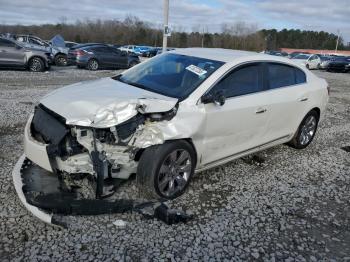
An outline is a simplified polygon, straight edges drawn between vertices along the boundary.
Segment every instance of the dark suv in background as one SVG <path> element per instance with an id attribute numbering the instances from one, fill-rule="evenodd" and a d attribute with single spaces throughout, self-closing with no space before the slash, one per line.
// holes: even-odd
<path id="1" fill-rule="evenodd" d="M 89 45 L 78 48 L 71 49 L 68 54 L 68 64 L 72 65 L 76 65 L 80 68 L 86 68 L 90 70 L 96 70 L 104 68 L 112 68 L 116 69 L 123 68 L 129 68 L 141 62 L 137 55 L 129 54 L 114 47 L 106 45 L 100 44 L 95 45 Z"/>
<path id="2" fill-rule="evenodd" d="M 40 72 L 50 68 L 49 64 L 52 58 L 51 53 L 43 51 L 44 50 L 24 46 L 23 44 L 11 39 L 4 38 L 0 37 L 0 68 L 17 68 L 28 69 L 33 72 Z"/>

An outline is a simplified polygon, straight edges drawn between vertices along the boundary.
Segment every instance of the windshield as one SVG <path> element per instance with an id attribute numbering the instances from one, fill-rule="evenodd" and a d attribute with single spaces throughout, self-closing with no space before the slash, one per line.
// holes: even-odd
<path id="1" fill-rule="evenodd" d="M 202 58 L 168 53 L 163 55 L 155 57 L 147 61 L 142 63 L 136 67 L 132 68 L 120 76 L 113 78 L 116 80 L 167 96 L 177 98 L 182 100 L 190 94 L 205 80 L 225 62 L 221 62 Z"/>

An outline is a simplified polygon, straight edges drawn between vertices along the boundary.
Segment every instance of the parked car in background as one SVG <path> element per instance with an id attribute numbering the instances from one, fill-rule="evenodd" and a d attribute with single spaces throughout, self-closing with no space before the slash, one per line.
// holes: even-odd
<path id="1" fill-rule="evenodd" d="M 291 59 L 300 54 L 310 54 L 307 52 L 303 52 L 295 51 L 297 52 L 293 52 L 288 55 L 288 58 L 292 58 Z"/>
<path id="2" fill-rule="evenodd" d="M 109 45 L 101 43 L 82 43 L 73 46 L 69 49 L 67 59 L 67 64 L 70 65 L 76 65 L 76 59 L 78 54 L 80 54 L 79 50 L 78 52 L 79 49 L 91 46 L 98 46 L 109 47 Z"/>
<path id="3" fill-rule="evenodd" d="M 121 46 L 119 49 L 122 51 L 124 51 L 128 53 L 132 53 L 138 55 L 138 56 L 142 55 L 141 50 L 135 45 L 124 45 L 126 46 Z"/>
<path id="4" fill-rule="evenodd" d="M 109 45 L 102 43 L 80 43 L 75 45 L 74 45 L 68 50 L 70 51 L 76 49 L 83 48 L 81 47 L 95 46 L 99 45 L 100 46 L 109 46 Z"/>
<path id="5" fill-rule="evenodd" d="M 128 45 L 124 46 L 119 47 L 120 50 L 126 52 L 135 54 L 139 56 L 147 56 L 148 51 L 152 49 L 152 47 L 146 46 Z"/>
<path id="6" fill-rule="evenodd" d="M 157 55 L 158 51 L 162 49 L 161 47 L 155 47 L 151 48 L 147 51 L 144 53 L 143 52 L 143 56 L 148 57 L 152 57 Z"/>
<path id="7" fill-rule="evenodd" d="M 5 68 L 18 68 L 27 69 L 33 72 L 40 72 L 44 71 L 50 67 L 49 62 L 51 59 L 51 52 L 45 52 L 44 50 L 26 46 L 22 43 L 8 38 L 4 38 L 0 37 L 0 67 Z"/>
<path id="8" fill-rule="evenodd" d="M 342 57 L 338 56 L 340 57 L 333 57 L 331 61 L 329 62 L 327 67 L 326 70 L 330 72 L 350 72 L 350 57 Z"/>
<path id="9" fill-rule="evenodd" d="M 159 48 L 157 52 L 157 56 L 158 55 L 163 53 L 163 49 L 161 48 Z M 175 48 L 166 48 L 166 52 L 167 52 L 175 50 Z"/>
<path id="10" fill-rule="evenodd" d="M 19 34 L 11 36 L 18 42 L 23 42 L 25 46 L 44 50 L 47 52 L 51 52 L 53 55 L 53 61 L 55 65 L 59 66 L 63 66 L 67 65 L 67 60 L 68 48 L 65 47 L 64 39 L 61 36 L 57 35 L 50 40 L 48 41 L 43 40 L 38 37 L 31 35 Z"/>
<path id="11" fill-rule="evenodd" d="M 264 53 L 266 54 L 278 56 L 287 57 L 288 55 L 288 53 L 281 51 L 275 51 L 269 50 L 271 51 L 265 51 Z"/>
<path id="12" fill-rule="evenodd" d="M 329 63 L 331 62 L 332 58 L 331 56 L 320 55 L 319 57 L 320 57 L 321 62 L 319 68 L 320 69 L 327 69 Z"/>
<path id="13" fill-rule="evenodd" d="M 320 68 L 321 60 L 319 56 L 315 54 L 301 54 L 297 55 L 290 59 L 298 61 L 300 63 L 301 63 L 307 67 L 305 68 L 312 69 L 318 69 Z"/>
<path id="14" fill-rule="evenodd" d="M 65 41 L 65 46 L 70 49 L 71 48 L 79 43 L 69 41 Z"/>
<path id="15" fill-rule="evenodd" d="M 139 57 L 135 55 L 127 53 L 111 46 L 101 45 L 89 45 L 74 49 L 69 51 L 68 58 L 69 64 L 76 64 L 80 68 L 86 68 L 90 70 L 96 70 L 104 68 L 129 68 L 141 62 L 140 61 Z"/>

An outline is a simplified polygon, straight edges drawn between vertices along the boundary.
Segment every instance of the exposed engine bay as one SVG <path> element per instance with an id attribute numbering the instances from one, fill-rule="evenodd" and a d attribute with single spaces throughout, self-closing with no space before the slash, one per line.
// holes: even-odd
<path id="1" fill-rule="evenodd" d="M 137 163 L 139 155 L 143 149 L 149 146 L 164 143 L 164 138 L 161 132 L 153 122 L 157 122 L 171 119 L 176 115 L 177 109 L 177 105 L 170 111 L 159 113 L 141 114 L 142 111 L 128 120 L 118 125 L 107 128 L 98 128 L 66 125 L 66 120 L 41 104 L 35 108 L 35 112 L 30 125 L 30 131 L 32 136 L 35 140 L 47 145 L 47 153 L 53 172 L 59 174 L 62 178 L 66 178 L 69 185 L 73 177 L 78 174 L 90 175 L 96 182 L 96 198 L 102 198 L 110 195 L 115 191 L 116 186 L 106 185 L 105 180 L 118 179 L 127 179 L 131 174 L 136 173 Z"/>

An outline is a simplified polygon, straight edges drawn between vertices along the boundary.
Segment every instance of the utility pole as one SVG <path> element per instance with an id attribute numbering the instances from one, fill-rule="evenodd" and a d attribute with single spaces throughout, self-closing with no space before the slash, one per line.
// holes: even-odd
<path id="1" fill-rule="evenodd" d="M 164 0 L 163 2 L 163 6 L 164 10 L 163 11 L 164 19 L 163 36 L 163 46 L 162 53 L 166 52 L 167 44 L 167 40 L 169 28 L 168 26 L 169 8 L 169 0 Z"/>
<path id="2" fill-rule="evenodd" d="M 339 41 L 340 34 L 339 30 L 337 31 L 338 35 L 336 43 L 335 53 L 337 53 Z"/>

